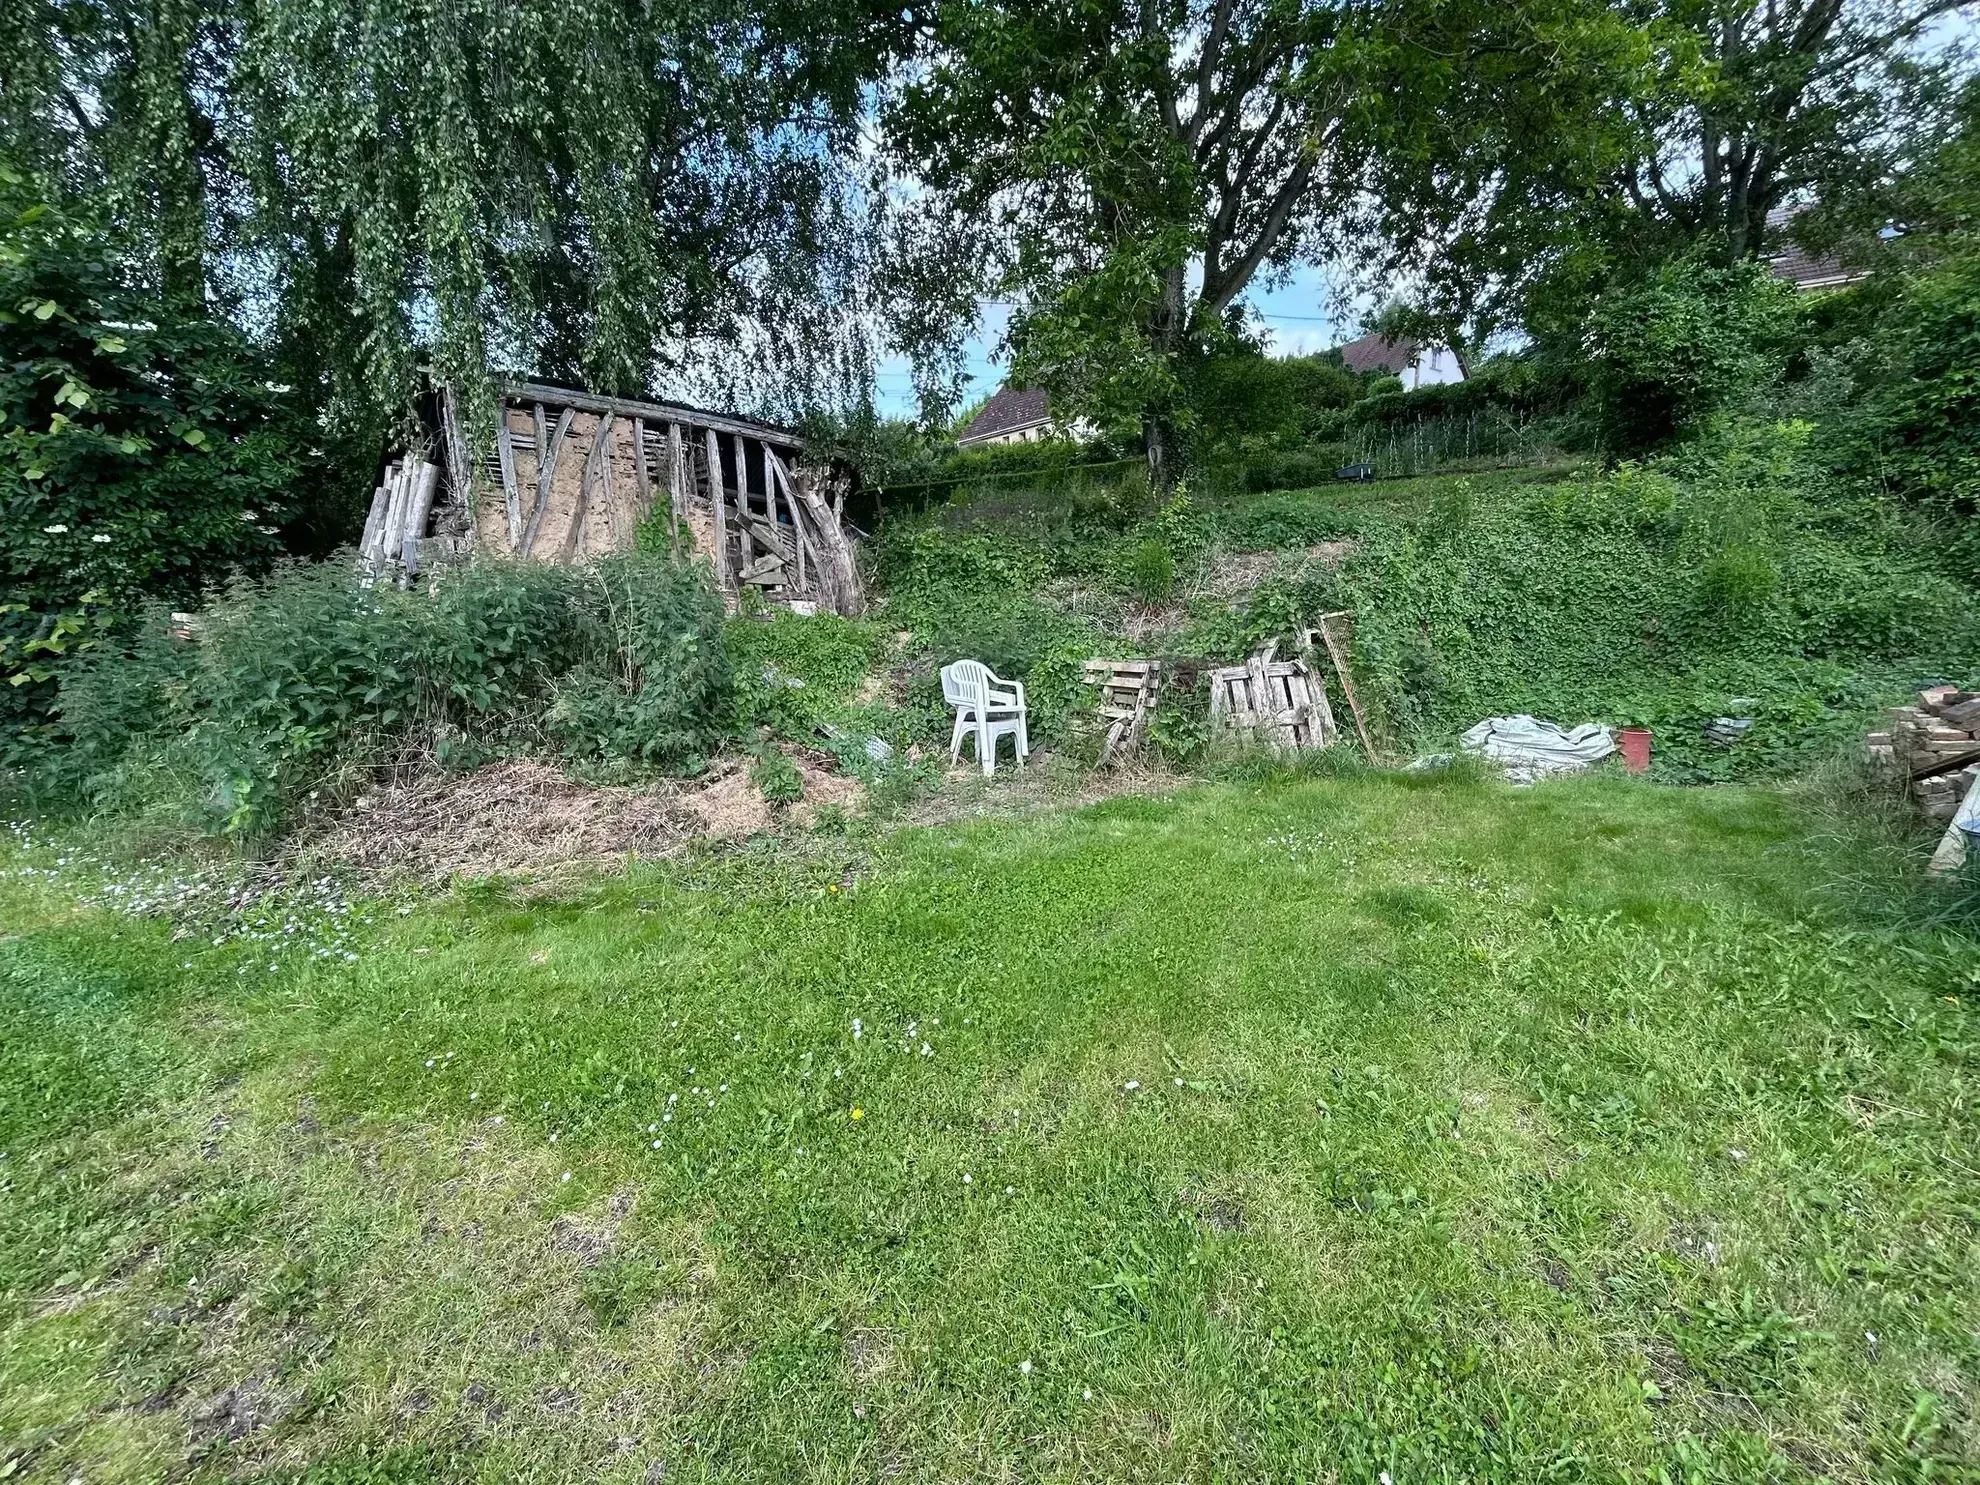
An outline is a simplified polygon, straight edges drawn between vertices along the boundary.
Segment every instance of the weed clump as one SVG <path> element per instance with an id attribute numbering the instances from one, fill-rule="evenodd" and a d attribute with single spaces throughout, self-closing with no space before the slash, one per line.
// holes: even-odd
<path id="1" fill-rule="evenodd" d="M 466 565 L 417 592 L 366 584 L 341 564 L 298 566 L 236 585 L 189 627 L 154 606 L 115 642 L 100 644 L 65 677 L 55 710 L 69 746 L 51 751 L 38 772 L 43 787 L 100 810 L 171 813 L 215 833 L 251 837 L 273 831 L 311 793 L 363 774 L 384 758 L 413 754 L 465 768 L 494 753 L 546 750 L 627 766 L 690 767 L 726 727 L 732 685 L 718 599 L 703 571 L 641 554 L 623 554 L 586 568 L 487 562 Z"/>

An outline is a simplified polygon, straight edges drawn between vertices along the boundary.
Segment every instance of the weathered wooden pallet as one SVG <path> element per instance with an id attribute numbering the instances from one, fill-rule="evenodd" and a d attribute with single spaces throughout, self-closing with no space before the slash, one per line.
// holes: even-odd
<path id="1" fill-rule="evenodd" d="M 1244 665 L 1220 668 L 1210 674 L 1211 716 L 1214 729 L 1281 752 L 1327 747 L 1333 742 L 1336 730 L 1323 679 L 1302 660 L 1276 660 L 1276 642 L 1253 654 Z"/>
<path id="2" fill-rule="evenodd" d="M 1091 715 L 1103 729 L 1099 762 L 1102 767 L 1136 753 L 1142 745 L 1161 684 L 1161 662 L 1157 660 L 1119 660 L 1091 659 L 1084 663 L 1083 677 L 1086 683 L 1099 689 L 1100 695 Z"/>

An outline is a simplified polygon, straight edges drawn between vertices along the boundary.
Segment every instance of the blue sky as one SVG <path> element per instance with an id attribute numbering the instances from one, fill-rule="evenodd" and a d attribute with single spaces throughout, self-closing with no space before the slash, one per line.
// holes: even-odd
<path id="1" fill-rule="evenodd" d="M 1271 288 L 1253 287 L 1243 300 L 1259 312 L 1268 335 L 1267 350 L 1277 354 L 1299 354 L 1327 349 L 1357 335 L 1356 308 L 1341 310 L 1322 270 L 1302 267 L 1283 285 Z M 964 398 L 971 401 L 996 389 L 1004 370 L 990 355 L 1001 338 L 1009 307 L 988 301 L 981 307 L 977 332 L 966 345 L 969 382 Z M 915 411 L 906 358 L 892 356 L 883 362 L 877 376 L 876 406 L 883 415 L 908 416 Z"/>

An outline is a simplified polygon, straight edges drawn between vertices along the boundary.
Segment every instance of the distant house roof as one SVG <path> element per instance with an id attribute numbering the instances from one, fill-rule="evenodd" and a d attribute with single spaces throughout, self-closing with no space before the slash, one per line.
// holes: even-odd
<path id="1" fill-rule="evenodd" d="M 1043 389 L 1018 389 L 1005 385 L 998 390 L 977 414 L 956 442 L 965 445 L 1043 425 L 1049 422 L 1047 394 Z"/>
<path id="2" fill-rule="evenodd" d="M 1843 286 L 1868 277 L 1868 270 L 1848 266 L 1835 253 L 1813 254 L 1792 241 L 1782 240 L 1768 259 L 1770 269 L 1774 276 L 1791 282 L 1801 291 L 1812 291 Z M 1780 235 L 1802 207 L 1779 207 L 1768 213 L 1767 226 L 1770 235 Z"/>
<path id="3" fill-rule="evenodd" d="M 1375 372 L 1401 375 L 1417 361 L 1421 347 L 1413 340 L 1394 340 L 1372 333 L 1341 347 L 1340 355 L 1348 369 L 1360 373 Z"/>
<path id="4" fill-rule="evenodd" d="M 1800 290 L 1809 291 L 1842 286 L 1856 282 L 1868 276 L 1868 271 L 1850 267 L 1834 254 L 1812 254 L 1798 245 L 1789 242 L 1769 257 L 1769 267 L 1774 276 L 1790 281 Z"/>

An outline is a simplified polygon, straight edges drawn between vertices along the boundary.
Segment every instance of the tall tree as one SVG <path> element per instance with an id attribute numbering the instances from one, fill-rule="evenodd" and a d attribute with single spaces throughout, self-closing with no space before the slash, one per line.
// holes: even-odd
<path id="1" fill-rule="evenodd" d="M 1666 227 L 1726 262 L 1760 255 L 1771 247 L 1768 217 L 1783 207 L 1826 198 L 1855 198 L 1876 192 L 1907 167 L 1948 116 L 1953 94 L 1948 84 L 1964 60 L 1959 48 L 1944 45 L 1933 35 L 1934 23 L 1970 0 L 1641 0 L 1637 15 L 1659 47 L 1659 84 L 1623 101 L 1641 130 L 1642 146 L 1619 183 L 1643 220 Z"/>
<path id="2" fill-rule="evenodd" d="M 1629 50 L 1630 28 L 1594 4 L 1548 0 L 1482 8 L 1440 0 L 1136 0 L 945 0 L 929 14 L 917 71 L 891 96 L 885 115 L 897 166 L 920 184 L 922 210 L 958 228 L 939 237 L 952 279 L 969 273 L 1020 303 L 1008 333 L 1015 377 L 1044 384 L 1066 408 L 1105 423 L 1139 420 L 1157 480 L 1169 476 L 1191 358 L 1233 332 L 1240 295 L 1259 278 L 1359 246 L 1374 226 L 1397 232 L 1465 177 L 1464 157 L 1488 136 L 1507 157 L 1560 154 L 1575 121 L 1560 104 Z M 1543 115 L 1550 127 L 1521 127 Z"/>
<path id="3" fill-rule="evenodd" d="M 509 365 L 629 393 L 706 364 L 743 399 L 774 383 L 818 391 L 834 377 L 863 381 L 866 218 L 855 172 L 865 92 L 897 46 L 902 22 L 890 6 L 858 0 L 664 0 L 636 6 L 592 0 L 18 0 L 0 25 L 0 137 L 9 151 L 56 167 L 70 187 L 155 251 L 147 272 L 159 293 L 211 304 L 273 329 L 349 412 L 404 406 L 424 356 L 455 378 Z"/>

